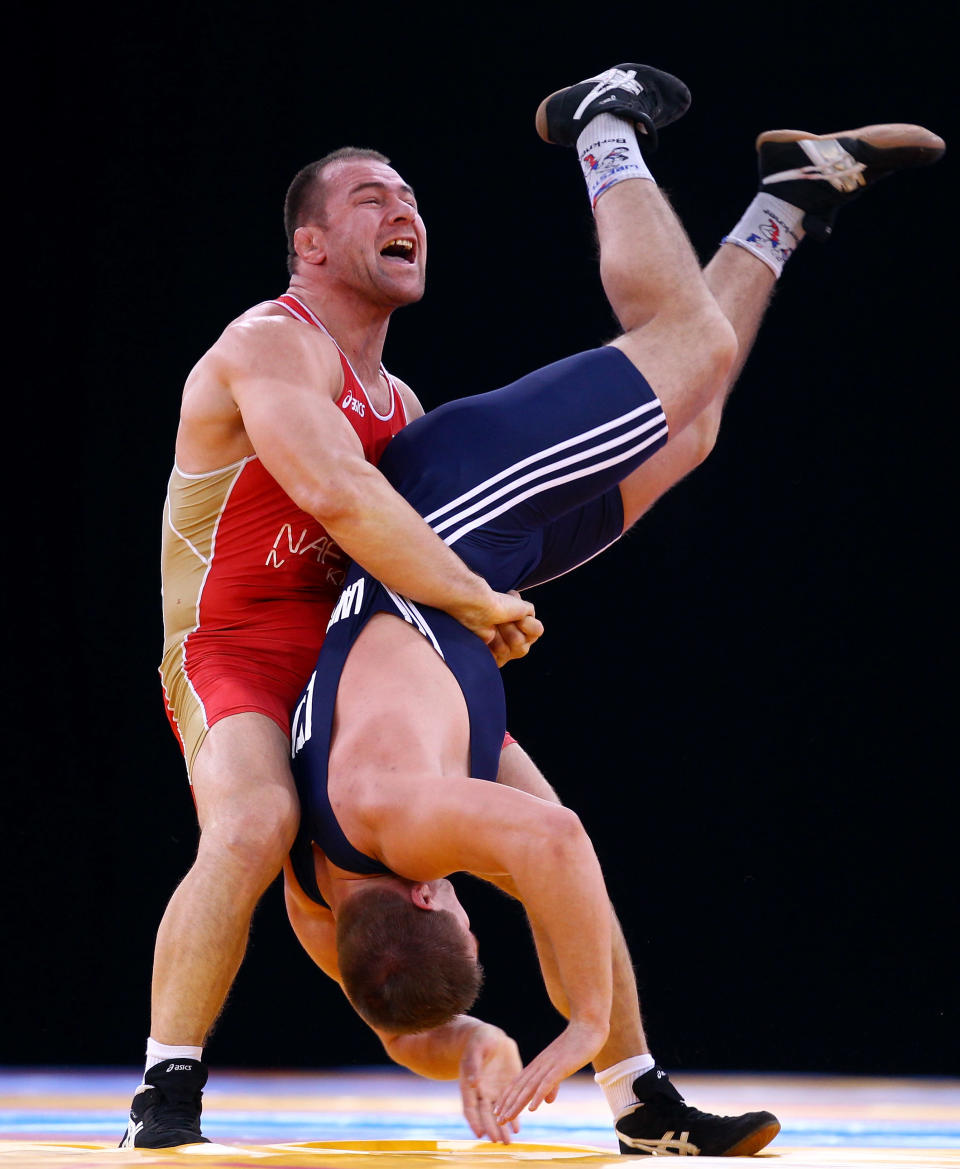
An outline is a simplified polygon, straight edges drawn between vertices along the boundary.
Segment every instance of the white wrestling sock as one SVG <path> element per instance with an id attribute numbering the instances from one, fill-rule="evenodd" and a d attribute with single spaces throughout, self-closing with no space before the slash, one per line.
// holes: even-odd
<path id="1" fill-rule="evenodd" d="M 186 1058 L 198 1060 L 202 1060 L 203 1047 L 166 1045 L 159 1043 L 152 1038 L 148 1038 L 146 1052 L 146 1061 L 145 1072 L 154 1066 L 168 1059 L 181 1058 Z"/>
<path id="2" fill-rule="evenodd" d="M 590 121 L 577 138 L 577 149 L 592 208 L 601 194 L 620 181 L 639 178 L 654 181 L 641 153 L 633 123 L 626 119 L 610 114 L 599 114 Z"/>
<path id="3" fill-rule="evenodd" d="M 767 265 L 778 279 L 787 260 L 793 253 L 805 234 L 802 224 L 805 211 L 775 196 L 761 193 L 755 197 L 738 223 L 721 242 L 735 244 L 749 251 Z"/>
<path id="4" fill-rule="evenodd" d="M 595 1074 L 594 1079 L 602 1089 L 615 1120 L 619 1119 L 629 1107 L 637 1103 L 637 1099 L 633 1091 L 633 1083 L 641 1075 L 651 1070 L 656 1065 L 652 1055 L 648 1053 L 621 1061 Z"/>

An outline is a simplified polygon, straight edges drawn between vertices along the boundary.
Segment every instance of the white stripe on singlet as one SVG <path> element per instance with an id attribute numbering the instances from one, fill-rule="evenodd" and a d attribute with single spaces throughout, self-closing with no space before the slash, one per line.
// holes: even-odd
<path id="1" fill-rule="evenodd" d="M 626 460 L 660 439 L 667 431 L 666 420 L 658 399 L 621 416 L 523 459 L 499 472 L 425 517 L 439 535 L 456 524 L 462 525 L 443 539 L 449 546 L 488 520 L 531 497 L 558 485 L 589 475 Z M 594 443 L 580 452 L 556 458 L 571 447 L 598 437 L 652 412 L 657 413 L 613 438 Z M 565 468 L 583 464 L 588 460 L 594 460 L 564 474 L 556 474 Z M 598 456 L 610 451 L 616 452 L 609 457 L 598 460 Z M 440 523 L 433 522 L 447 515 Z"/>
<path id="2" fill-rule="evenodd" d="M 393 417 L 399 398 L 399 393 L 393 379 L 381 362 L 380 369 L 389 386 L 391 398 L 391 408 L 388 414 L 381 414 L 374 405 L 363 383 L 357 374 L 350 361 L 333 336 L 320 319 L 301 301 L 293 294 L 289 292 L 282 294 L 294 302 L 301 311 L 300 313 L 279 298 L 272 302 L 287 310 L 294 317 L 319 328 L 335 345 L 350 369 L 358 385 L 363 391 L 366 402 L 375 417 L 382 421 L 388 421 Z"/>
<path id="3" fill-rule="evenodd" d="M 399 595 L 384 585 L 385 590 L 394 602 L 404 619 L 418 629 L 424 637 L 428 638 L 441 658 L 445 660 L 442 650 L 436 637 L 420 611 L 412 601 Z"/>

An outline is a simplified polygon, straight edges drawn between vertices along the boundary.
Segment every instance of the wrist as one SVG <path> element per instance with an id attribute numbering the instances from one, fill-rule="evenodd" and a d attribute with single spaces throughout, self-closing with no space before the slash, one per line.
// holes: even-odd
<path id="1" fill-rule="evenodd" d="M 568 1029 L 590 1034 L 598 1038 L 601 1043 L 605 1042 L 609 1035 L 610 1017 L 610 1011 L 609 1006 L 605 1012 L 593 1009 L 585 1011 L 572 1011 L 568 1025 Z"/>
<path id="2" fill-rule="evenodd" d="M 493 626 L 492 614 L 495 604 L 496 594 L 485 579 L 467 569 L 468 574 L 460 593 L 460 597 L 448 611 L 463 624 L 476 633 L 481 634 Z"/>

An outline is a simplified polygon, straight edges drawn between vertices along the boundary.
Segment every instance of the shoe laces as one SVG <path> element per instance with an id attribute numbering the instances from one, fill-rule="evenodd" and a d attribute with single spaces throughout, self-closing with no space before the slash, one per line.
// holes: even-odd
<path id="1" fill-rule="evenodd" d="M 636 70 L 628 71 L 613 67 L 591 79 L 598 83 L 602 83 L 605 89 L 619 88 L 638 96 L 644 89 L 636 78 Z"/>
<path id="2" fill-rule="evenodd" d="M 579 120 L 588 106 L 597 98 L 615 89 L 619 89 L 634 95 L 639 95 L 643 90 L 643 86 L 636 79 L 636 70 L 625 71 L 614 67 L 588 80 L 595 82 L 594 86 L 582 99 L 573 115 L 574 121 Z"/>
<path id="3" fill-rule="evenodd" d="M 866 164 L 858 161 L 835 140 L 818 141 L 803 139 L 796 142 L 811 161 L 811 165 L 785 170 L 763 178 L 763 186 L 797 179 L 826 181 L 839 191 L 847 193 L 867 184 L 864 175 Z"/>

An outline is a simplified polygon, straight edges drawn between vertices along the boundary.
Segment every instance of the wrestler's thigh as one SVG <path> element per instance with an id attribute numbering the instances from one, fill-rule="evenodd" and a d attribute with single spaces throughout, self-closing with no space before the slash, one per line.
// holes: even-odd
<path id="1" fill-rule="evenodd" d="M 624 509 L 621 490 L 618 485 L 596 498 L 544 525 L 541 530 L 541 545 L 538 559 L 534 569 L 515 587 L 524 590 L 560 577 L 592 559 L 619 539 L 624 529 Z"/>
<path id="2" fill-rule="evenodd" d="M 200 826 L 205 830 L 263 816 L 272 823 L 293 821 L 294 827 L 299 814 L 299 806 L 289 763 L 289 740 L 272 719 L 259 713 L 243 712 L 220 719 L 208 731 L 196 757 L 191 776 Z"/>
<path id="3" fill-rule="evenodd" d="M 527 753 L 518 743 L 511 743 L 502 750 L 497 778 L 497 782 L 556 804 L 562 803 L 559 796 Z"/>
<path id="4" fill-rule="evenodd" d="M 605 347 L 574 355 L 534 372 L 501 389 L 446 404 L 411 424 L 392 440 L 379 466 L 383 473 L 446 542 L 454 545 L 462 536 L 482 528 L 501 537 L 541 525 L 611 489 L 665 441 L 667 432 L 658 400 L 642 376 L 617 348 Z"/>

